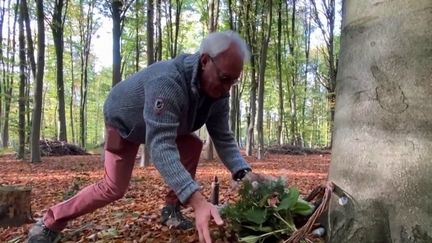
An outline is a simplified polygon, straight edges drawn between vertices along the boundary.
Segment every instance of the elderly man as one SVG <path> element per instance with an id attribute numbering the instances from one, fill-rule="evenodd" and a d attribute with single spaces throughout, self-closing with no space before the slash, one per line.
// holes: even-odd
<path id="1" fill-rule="evenodd" d="M 247 47 L 243 39 L 233 31 L 211 33 L 202 41 L 199 53 L 181 55 L 171 60 L 158 62 L 144 69 L 113 87 L 104 105 L 104 112 L 106 128 L 105 157 L 105 175 L 103 180 L 87 187 L 70 199 L 49 208 L 43 219 L 34 225 L 29 234 L 29 242 L 53 242 L 61 230 L 66 227 L 68 221 L 95 210 L 123 197 L 128 187 L 139 145 L 146 142 L 155 166 L 171 190 L 166 196 L 166 205 L 162 210 L 162 224 L 174 222 L 181 229 L 193 228 L 193 224 L 181 215 L 179 208 L 181 204 L 193 207 L 195 217 L 195 225 L 201 242 L 211 242 L 208 225 L 212 217 L 218 225 L 223 223 L 215 206 L 209 203 L 199 190 L 199 186 L 194 179 L 202 147 L 202 141 L 192 133 L 205 124 L 222 161 L 232 174 L 234 179 L 240 179 L 252 169 L 241 155 L 228 124 L 229 102 L 229 89 L 236 84 L 243 69 L 244 62 L 249 56 Z"/>

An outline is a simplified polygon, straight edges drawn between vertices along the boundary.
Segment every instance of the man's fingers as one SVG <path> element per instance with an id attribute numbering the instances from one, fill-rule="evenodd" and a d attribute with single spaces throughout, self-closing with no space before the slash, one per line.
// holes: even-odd
<path id="1" fill-rule="evenodd" d="M 218 208 L 213 207 L 211 210 L 211 213 L 214 220 L 217 225 L 222 225 L 224 223 L 217 209 Z"/>

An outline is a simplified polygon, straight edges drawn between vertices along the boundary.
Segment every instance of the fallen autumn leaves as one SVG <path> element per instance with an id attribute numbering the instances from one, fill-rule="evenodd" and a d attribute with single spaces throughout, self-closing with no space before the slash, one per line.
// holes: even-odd
<path id="1" fill-rule="evenodd" d="M 198 242 L 194 231 L 182 232 L 173 230 L 159 224 L 159 218 L 160 210 L 163 205 L 166 189 L 162 180 L 154 167 L 139 168 L 138 163 L 134 170 L 129 190 L 123 198 L 106 207 L 72 221 L 63 232 L 62 242 Z M 44 163 L 36 164 L 14 160 L 12 156 L 0 156 L 0 184 L 22 184 L 32 186 L 32 209 L 34 218 L 41 217 L 48 207 L 61 201 L 79 187 L 85 186 L 98 180 L 103 177 L 103 163 L 98 155 L 90 156 L 68 156 L 43 158 Z M 329 153 L 322 155 L 270 155 L 263 161 L 258 161 L 252 157 L 246 157 L 256 172 L 277 176 L 287 176 L 290 186 L 298 187 L 303 195 L 307 194 L 314 188 L 326 181 L 330 157 Z M 197 173 L 197 181 L 201 183 L 204 195 L 209 196 L 212 177 L 217 175 L 220 180 L 220 203 L 234 200 L 236 195 L 231 189 L 230 175 L 220 161 L 202 161 L 199 165 Z M 0 229 L 0 242 L 24 242 L 30 225 L 20 227 Z M 193 212 L 188 209 L 184 210 L 186 216 L 193 217 Z"/>

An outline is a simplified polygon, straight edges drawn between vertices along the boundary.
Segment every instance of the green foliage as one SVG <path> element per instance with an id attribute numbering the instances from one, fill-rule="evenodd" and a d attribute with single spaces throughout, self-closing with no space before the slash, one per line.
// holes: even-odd
<path id="1" fill-rule="evenodd" d="M 239 192 L 239 201 L 222 209 L 222 216 L 232 223 L 234 229 L 238 232 L 241 242 L 275 242 L 275 239 L 283 239 L 297 230 L 293 220 L 297 216 L 307 216 L 313 214 L 314 206 L 300 198 L 298 189 L 294 188 L 287 188 L 284 180 L 280 179 L 274 181 L 252 182 L 247 181 L 243 182 Z"/>

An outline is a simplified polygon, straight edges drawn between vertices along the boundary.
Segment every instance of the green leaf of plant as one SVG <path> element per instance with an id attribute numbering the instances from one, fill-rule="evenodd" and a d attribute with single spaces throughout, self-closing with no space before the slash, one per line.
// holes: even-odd
<path id="1" fill-rule="evenodd" d="M 262 237 L 260 236 L 248 235 L 250 236 L 243 237 L 238 240 L 241 242 L 251 243 L 255 243 Z"/>
<path id="2" fill-rule="evenodd" d="M 259 225 L 265 222 L 267 218 L 267 210 L 265 209 L 257 208 L 253 208 L 245 212 L 245 218 L 249 221 Z"/>
<path id="3" fill-rule="evenodd" d="M 276 210 L 277 211 L 285 209 L 285 210 L 290 208 L 294 206 L 298 200 L 299 198 L 299 190 L 295 188 L 291 188 L 288 193 L 289 194 L 284 194 L 287 196 L 283 197 L 283 198 Z"/>
<path id="4" fill-rule="evenodd" d="M 265 227 L 259 226 L 252 226 L 244 225 L 241 227 L 247 228 L 253 230 L 257 232 L 267 232 L 265 233 L 272 232 L 274 229 L 272 227 L 268 226 L 263 226 Z"/>
<path id="5" fill-rule="evenodd" d="M 307 216 L 313 213 L 314 207 L 312 204 L 300 198 L 299 198 L 295 205 L 291 208 L 291 211 L 294 213 L 299 214 L 305 216 Z"/>

